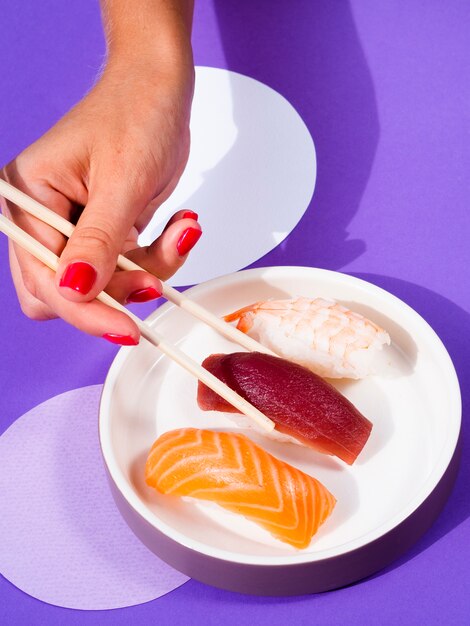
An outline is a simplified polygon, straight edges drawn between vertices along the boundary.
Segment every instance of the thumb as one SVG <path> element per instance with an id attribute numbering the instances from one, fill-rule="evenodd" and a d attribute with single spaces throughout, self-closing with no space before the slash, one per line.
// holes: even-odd
<path id="1" fill-rule="evenodd" d="M 94 195 L 90 194 L 89 201 L 82 214 L 73 233 L 61 255 L 56 278 L 56 284 L 61 295 L 70 300 L 79 302 L 93 300 L 100 292 L 104 290 L 111 279 L 116 268 L 117 258 L 139 210 L 125 192 L 116 202 L 116 187 L 113 194 L 102 193 Z"/>

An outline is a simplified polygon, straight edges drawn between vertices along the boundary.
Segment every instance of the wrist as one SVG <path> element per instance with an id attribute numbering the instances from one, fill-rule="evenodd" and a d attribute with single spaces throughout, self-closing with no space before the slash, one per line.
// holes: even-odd
<path id="1" fill-rule="evenodd" d="M 118 45 L 110 46 L 101 81 L 107 82 L 109 80 L 114 83 L 124 81 L 136 82 L 140 86 L 158 86 L 159 92 L 166 85 L 171 92 L 187 93 L 191 99 L 194 87 L 194 68 L 191 44 L 189 39 L 185 40 L 181 37 L 173 37 L 166 31 L 165 36 L 153 41 L 141 41 L 135 46 L 127 46 L 124 41 Z"/>
<path id="2" fill-rule="evenodd" d="M 125 0 L 107 0 L 103 14 L 107 45 L 107 56 L 106 67 L 122 67 L 147 68 L 151 71 L 185 72 L 193 70 L 193 60 L 191 42 L 192 3 L 190 0 L 173 0 L 173 2 L 162 2 L 158 0 L 139 0 L 139 4 L 130 3 Z"/>
<path id="3" fill-rule="evenodd" d="M 189 111 L 194 89 L 194 68 L 191 57 L 181 57 L 175 54 L 164 54 L 160 50 L 141 54 L 137 59 L 124 54 L 114 56 L 108 59 L 103 72 L 95 88 L 98 93 L 103 92 L 117 94 L 129 94 L 133 100 L 136 96 L 143 106 L 147 102 L 151 107 L 155 106 L 156 101 L 162 106 L 166 101 L 171 110 L 178 102 L 178 108 Z"/>

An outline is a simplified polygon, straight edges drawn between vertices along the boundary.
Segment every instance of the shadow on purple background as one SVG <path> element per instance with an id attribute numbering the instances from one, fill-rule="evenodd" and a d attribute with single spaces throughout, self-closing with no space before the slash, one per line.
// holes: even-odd
<path id="1" fill-rule="evenodd" d="M 365 249 L 365 241 L 348 239 L 347 226 L 356 212 L 369 177 L 379 137 L 378 115 L 372 79 L 359 41 L 349 3 L 276 0 L 274 9 L 271 0 L 264 0 L 254 3 L 241 3 L 237 0 L 214 0 L 227 67 L 264 82 L 286 97 L 299 113 L 312 134 L 316 146 L 318 163 L 317 184 L 309 209 L 295 229 L 281 245 L 277 264 L 287 264 L 295 257 L 297 264 L 311 265 L 313 252 L 316 266 L 338 269 L 360 256 Z M 228 165 L 236 156 L 236 146 L 210 175 L 218 176 L 218 169 Z"/>
<path id="2" fill-rule="evenodd" d="M 406 302 L 425 318 L 437 333 L 445 345 L 454 363 L 461 384 L 462 402 L 462 414 L 461 449 L 462 459 L 470 459 L 470 444 L 466 430 L 466 420 L 470 403 L 470 389 L 463 383 L 470 379 L 470 314 L 443 297 L 425 288 L 394 278 L 363 273 L 354 275 L 377 285 L 394 294 Z M 461 465 L 456 483 L 449 501 L 437 521 L 412 550 L 397 561 L 391 568 L 399 566 L 419 554 L 470 517 L 470 465 L 464 461 Z M 387 573 L 389 567 L 381 573 Z"/>
<path id="3" fill-rule="evenodd" d="M 442 339 L 454 363 L 460 382 L 470 379 L 470 314 L 447 299 L 427 289 L 405 281 L 390 277 L 361 273 L 353 273 L 357 277 L 382 287 L 406 302 L 424 317 Z M 370 578 L 378 578 L 410 561 L 437 542 L 470 517 L 470 466 L 466 463 L 462 463 L 457 480 L 449 500 L 439 517 L 430 529 L 414 547 L 386 568 Z M 463 413 L 461 442 L 463 459 L 470 458 L 470 442 L 467 436 L 465 420 L 470 404 L 470 390 L 462 385 L 462 395 Z M 234 599 L 243 597 L 243 602 L 249 604 L 284 605 L 298 601 L 300 597 L 284 598 L 258 598 L 231 593 Z M 186 593 L 192 596 L 200 593 L 203 587 L 205 597 L 217 597 L 220 592 L 193 580 L 185 585 Z M 406 584 L 407 571 L 403 570 L 403 584 Z M 348 587 L 353 587 L 360 583 L 356 583 Z M 439 566 L 437 560 L 435 566 Z"/>

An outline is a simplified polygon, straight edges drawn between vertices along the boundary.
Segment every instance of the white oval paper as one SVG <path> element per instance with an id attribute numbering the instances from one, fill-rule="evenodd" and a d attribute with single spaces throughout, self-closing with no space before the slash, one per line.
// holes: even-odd
<path id="1" fill-rule="evenodd" d="M 311 200 L 316 180 L 316 156 L 313 140 L 304 122 L 289 102 L 275 90 L 252 78 L 227 70 L 197 66 L 191 125 L 191 152 L 186 170 L 170 199 L 160 207 L 140 238 L 140 243 L 145 246 L 156 238 L 171 215 L 183 207 L 198 212 L 203 235 L 186 263 L 169 282 L 175 285 L 192 285 L 245 267 L 263 256 L 284 240 L 300 220 Z"/>

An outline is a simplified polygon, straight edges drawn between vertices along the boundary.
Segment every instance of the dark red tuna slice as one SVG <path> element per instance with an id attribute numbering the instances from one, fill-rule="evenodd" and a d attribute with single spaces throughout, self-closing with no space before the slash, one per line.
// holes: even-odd
<path id="1" fill-rule="evenodd" d="M 372 424 L 335 388 L 320 377 L 304 367 L 281 358 L 255 352 L 228 354 L 214 354 L 205 359 L 202 365 L 209 371 L 275 422 L 277 431 L 293 436 L 306 445 L 328 454 L 336 456 L 349 464 L 353 463 L 364 446 L 371 432 Z M 201 410 L 215 410 L 227 412 L 240 412 L 204 384 L 199 381 L 197 401 Z"/>

